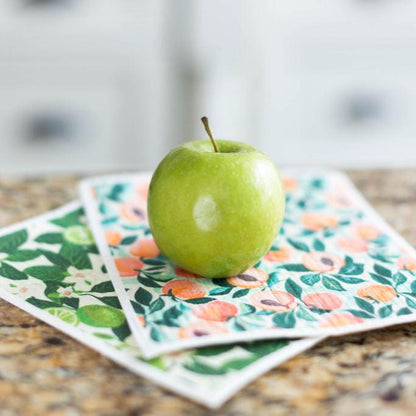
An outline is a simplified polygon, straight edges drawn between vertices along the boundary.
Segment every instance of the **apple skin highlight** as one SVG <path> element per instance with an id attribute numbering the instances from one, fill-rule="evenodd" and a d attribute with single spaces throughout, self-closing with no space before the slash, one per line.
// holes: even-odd
<path id="1" fill-rule="evenodd" d="M 155 241 L 162 253 L 176 265 L 198 275 L 211 278 L 220 278 L 238 275 L 253 265 L 269 250 L 279 231 L 284 214 L 285 196 L 279 173 L 272 161 L 264 154 L 248 144 L 232 141 L 216 140 L 220 152 L 215 152 L 209 139 L 188 142 L 174 149 L 161 161 L 151 180 L 148 199 L 148 210 L 149 224 Z"/>

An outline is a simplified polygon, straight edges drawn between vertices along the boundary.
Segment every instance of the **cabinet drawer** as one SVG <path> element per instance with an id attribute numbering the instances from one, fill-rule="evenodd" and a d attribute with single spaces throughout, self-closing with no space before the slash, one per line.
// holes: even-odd
<path id="1" fill-rule="evenodd" d="M 265 148 L 289 163 L 318 163 L 349 166 L 377 166 L 416 163 L 415 152 L 403 150 L 415 148 L 413 144 L 416 133 L 416 88 L 411 74 L 399 73 L 395 71 L 376 74 L 371 71 L 340 70 L 323 74 L 315 74 L 302 72 L 294 73 L 292 78 L 281 79 L 275 82 L 270 100 L 274 103 L 266 117 L 265 134 Z"/>
<path id="2" fill-rule="evenodd" d="M 3 170 L 9 172 L 63 171 L 107 168 L 117 161 L 123 149 L 118 149 L 115 137 L 119 137 L 121 130 L 119 120 L 120 97 L 118 91 L 109 85 L 93 85 L 89 83 L 84 86 L 79 84 L 73 85 L 69 83 L 53 85 L 49 83 L 24 85 L 20 83 L 14 86 L 0 86 L 2 97 L 0 104 L 0 137 L 2 148 L 0 155 L 0 164 Z"/>
<path id="3" fill-rule="evenodd" d="M 416 88 L 410 76 L 406 78 L 396 73 L 379 75 L 368 73 L 338 73 L 324 74 L 327 76 L 306 77 L 301 101 L 302 113 L 306 131 L 313 132 L 316 137 L 325 136 L 359 136 L 364 133 L 368 139 L 389 136 L 411 136 L 416 134 L 416 121 L 415 117 L 416 105 Z"/>

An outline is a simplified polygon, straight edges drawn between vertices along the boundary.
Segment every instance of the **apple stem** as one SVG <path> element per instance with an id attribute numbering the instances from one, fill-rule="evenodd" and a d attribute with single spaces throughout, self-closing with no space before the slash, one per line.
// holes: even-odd
<path id="1" fill-rule="evenodd" d="M 213 137 L 211 130 L 209 126 L 208 118 L 205 116 L 204 115 L 201 119 L 202 122 L 209 137 L 211 141 L 213 146 L 216 153 L 219 153 L 219 149 L 216 142 Z"/>

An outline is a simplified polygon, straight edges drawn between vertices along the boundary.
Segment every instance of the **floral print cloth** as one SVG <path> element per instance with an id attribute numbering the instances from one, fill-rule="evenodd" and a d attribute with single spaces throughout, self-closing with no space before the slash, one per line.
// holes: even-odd
<path id="1" fill-rule="evenodd" d="M 79 203 L 73 203 L 45 215 L 5 229 L 0 232 L 0 297 L 14 304 L 104 354 L 127 368 L 185 396 L 211 407 L 217 407 L 245 384 L 265 371 L 313 345 L 314 341 L 292 341 L 282 340 L 209 347 L 156 357 L 150 360 L 143 359 L 140 350 L 131 334 L 111 281 L 89 230 L 86 226 L 84 213 Z"/>
<path id="2" fill-rule="evenodd" d="M 280 234 L 268 253 L 254 266 L 240 275 L 222 279 L 206 279 L 174 266 L 159 251 L 152 238 L 146 219 L 146 197 L 150 176 L 136 175 L 96 178 L 82 184 L 82 194 L 97 241 L 113 279 L 119 284 L 119 294 L 134 334 L 147 356 L 186 347 L 267 338 L 323 336 L 343 334 L 416 320 L 416 253 L 410 246 L 379 218 L 344 175 L 333 171 L 303 170 L 282 173 L 287 196 L 286 213 Z"/>

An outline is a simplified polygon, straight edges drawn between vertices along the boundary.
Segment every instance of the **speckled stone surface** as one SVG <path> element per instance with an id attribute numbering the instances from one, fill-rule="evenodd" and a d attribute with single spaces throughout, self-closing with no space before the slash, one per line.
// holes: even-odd
<path id="1" fill-rule="evenodd" d="M 416 323 L 357 335 L 327 340 L 311 350 L 294 358 L 250 384 L 215 413 L 170 393 L 143 379 L 132 374 L 91 350 L 0 299 L 0 416 L 31 415 L 182 415 L 203 416 L 215 414 L 233 416 L 254 415 L 258 416 L 289 415 L 416 415 Z M 416 169 L 391 171 L 350 171 L 350 176 L 365 196 L 390 224 L 403 235 L 412 245 L 416 246 Z M 77 197 L 76 177 L 55 178 L 0 179 L 0 225 L 5 225 L 45 212 Z"/>

